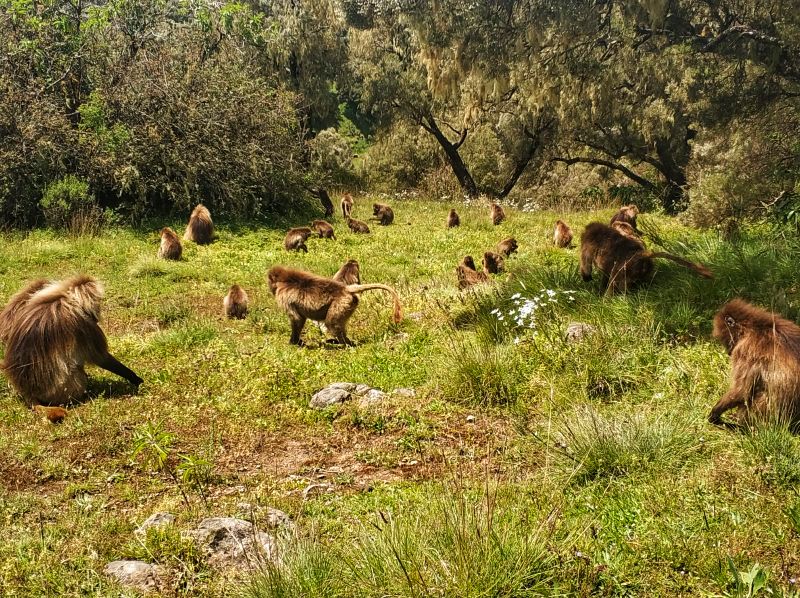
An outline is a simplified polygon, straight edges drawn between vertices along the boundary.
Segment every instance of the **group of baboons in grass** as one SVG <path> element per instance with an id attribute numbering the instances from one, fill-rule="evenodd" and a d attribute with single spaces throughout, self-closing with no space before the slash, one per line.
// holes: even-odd
<path id="1" fill-rule="evenodd" d="M 84 364 L 94 364 L 126 379 L 137 389 L 144 380 L 112 356 L 99 323 L 103 291 L 96 279 L 82 274 L 63 281 L 33 280 L 13 296 L 0 314 L 0 341 L 5 345 L 5 357 L 0 366 L 12 385 L 27 405 L 44 413 L 54 423 L 66 417 L 65 406 L 84 395 L 88 383 Z M 740 425 L 756 419 L 770 418 L 794 424 L 800 423 L 800 327 L 790 321 L 736 298 L 715 313 L 712 335 L 722 343 L 730 356 L 732 368 L 730 388 L 711 410 L 708 421 L 718 425 L 734 426 L 722 420 L 722 413 L 737 408 Z M 358 306 L 358 294 L 376 289 L 390 293 L 394 301 L 393 322 L 402 320 L 402 306 L 396 290 L 383 284 L 360 284 L 359 262 L 350 259 L 331 278 L 277 265 L 268 270 L 267 281 L 279 307 L 288 315 L 291 326 L 290 343 L 302 345 L 300 335 L 307 319 L 322 322 L 333 338 L 329 342 L 353 345 L 346 332 L 346 324 Z M 637 226 L 638 209 L 633 205 L 620 208 L 608 225 L 598 222 L 589 223 L 583 232 L 580 245 L 580 271 L 584 281 L 591 281 L 593 267 L 601 272 L 606 293 L 627 292 L 652 275 L 654 258 L 670 259 L 709 279 L 713 276 L 706 267 L 667 253 L 647 251 Z M 484 255 L 484 271 L 477 272 L 472 256 L 465 256 L 456 270 L 460 289 L 488 280 L 487 273 L 502 272 L 504 260 L 517 250 L 516 239 L 509 237 Z M 214 226 L 209 211 L 201 204 L 193 210 L 183 238 L 201 245 L 214 239 Z M 327 221 L 315 220 L 310 227 L 290 229 L 284 242 L 287 250 L 308 250 L 304 243 L 314 231 L 322 238 L 336 240 L 333 228 Z M 233 285 L 222 302 L 227 317 L 244 318 L 248 309 L 248 296 L 239 285 Z M 180 260 L 182 248 L 178 235 L 169 227 L 162 229 L 158 257 Z M 351 217 L 354 201 L 348 193 L 341 200 L 342 215 L 353 232 L 369 232 L 368 225 Z M 574 234 L 561 219 L 555 224 L 553 242 L 560 248 L 570 248 Z M 395 214 L 386 204 L 373 204 L 374 219 L 382 225 L 391 225 Z M 489 216 L 497 226 L 506 218 L 502 207 L 494 203 Z M 460 226 L 460 217 L 451 209 L 445 224 L 449 228 Z"/>

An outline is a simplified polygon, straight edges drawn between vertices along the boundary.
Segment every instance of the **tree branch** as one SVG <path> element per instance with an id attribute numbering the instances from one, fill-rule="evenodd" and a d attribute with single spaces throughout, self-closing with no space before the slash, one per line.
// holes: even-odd
<path id="1" fill-rule="evenodd" d="M 651 181 L 637 174 L 630 169 L 621 164 L 598 158 L 586 157 L 565 158 L 561 157 L 550 158 L 550 162 L 560 162 L 569 166 L 578 163 L 585 163 L 603 166 L 620 172 L 636 183 L 649 190 L 654 192 L 658 191 L 658 186 Z"/>

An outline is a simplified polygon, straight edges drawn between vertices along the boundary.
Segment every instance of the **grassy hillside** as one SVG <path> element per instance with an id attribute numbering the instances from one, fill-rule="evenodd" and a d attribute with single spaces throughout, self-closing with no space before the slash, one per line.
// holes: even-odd
<path id="1" fill-rule="evenodd" d="M 550 246 L 551 224 L 561 216 L 578 232 L 588 221 L 609 219 L 612 210 L 571 214 L 511 212 L 501 227 L 491 227 L 485 206 L 460 208 L 462 227 L 447 231 L 445 204 L 396 202 L 395 224 L 366 236 L 352 234 L 336 219 L 337 241 L 310 240 L 308 255 L 283 251 L 283 230 L 220 225 L 218 242 L 204 248 L 187 243 L 181 263 L 156 260 L 157 234 L 150 230 L 113 229 L 96 238 L 70 239 L 48 231 L 0 235 L 0 301 L 4 301 L 30 278 L 88 272 L 105 284 L 104 326 L 113 353 L 146 380 L 137 397 L 111 373 L 90 369 L 92 400 L 73 408 L 63 425 L 52 426 L 27 410 L 3 383 L 0 402 L 0 595 L 120 595 L 100 573 L 105 562 L 121 557 L 160 562 L 178 572 L 175 592 L 183 595 L 338 596 L 753 595 L 763 582 L 774 595 L 792 595 L 800 569 L 800 443 L 783 429 L 766 428 L 744 434 L 715 429 L 704 418 L 727 384 L 728 358 L 710 336 L 711 316 L 726 299 L 741 295 L 797 320 L 800 242 L 767 230 L 751 228 L 729 243 L 715 233 L 690 230 L 669 217 L 640 216 L 647 243 L 710 265 L 717 278 L 706 281 L 672 263 L 660 263 L 653 282 L 631 295 L 606 298 L 578 275 L 577 252 Z M 235 515 L 240 502 L 278 507 L 295 518 L 299 539 L 284 539 L 284 568 L 260 572 L 242 585 L 219 581 L 175 531 L 155 534 L 140 542 L 132 532 L 151 512 L 169 510 L 183 528 L 209 515 Z M 309 348 L 289 346 L 289 324 L 266 287 L 265 272 L 276 262 L 332 275 L 347 258 L 359 259 L 363 281 L 389 283 L 399 290 L 407 317 L 398 325 L 390 324 L 390 300 L 382 292 L 365 293 L 349 327 L 356 348 L 331 348 L 311 322 L 303 332 Z M 521 250 L 507 262 L 509 272 L 484 289 L 463 293 L 456 289 L 455 265 L 466 252 L 477 256 L 509 234 L 517 237 Z M 307 407 L 313 392 L 335 381 L 361 382 L 389 391 L 402 386 L 416 389 L 416 398 L 396 396 L 370 408 L 351 405 L 319 412 Z M 242 322 L 221 317 L 222 296 L 237 281 L 251 296 L 251 315 Z M 593 324 L 597 331 L 579 343 L 567 344 L 562 333 L 573 320 Z M 357 203 L 355 217 L 367 218 L 367 198 Z"/>

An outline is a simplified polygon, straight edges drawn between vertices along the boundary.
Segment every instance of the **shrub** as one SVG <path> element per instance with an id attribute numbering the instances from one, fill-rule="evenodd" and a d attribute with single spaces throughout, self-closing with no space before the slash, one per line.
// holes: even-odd
<path id="1" fill-rule="evenodd" d="M 69 175 L 47 186 L 40 202 L 40 206 L 48 225 L 54 228 L 64 229 L 75 236 L 97 234 L 104 223 L 104 211 L 97 205 L 94 195 L 89 192 L 89 183 L 73 175 Z"/>

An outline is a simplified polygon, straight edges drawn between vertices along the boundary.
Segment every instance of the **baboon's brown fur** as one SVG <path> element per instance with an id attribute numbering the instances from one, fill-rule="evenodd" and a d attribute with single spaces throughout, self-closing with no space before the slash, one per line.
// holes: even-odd
<path id="1" fill-rule="evenodd" d="M 488 281 L 488 276 L 485 271 L 477 271 L 472 256 L 468 255 L 462 259 L 461 263 L 457 266 L 456 271 L 459 289 L 466 289 L 472 286 Z"/>
<path id="2" fill-rule="evenodd" d="M 638 207 L 634 204 L 629 204 L 631 205 L 624 206 L 619 209 L 617 213 L 612 216 L 610 223 L 612 225 L 617 222 L 624 222 L 630 224 L 634 231 L 638 233 L 637 222 L 637 217 L 639 213 Z"/>
<path id="3" fill-rule="evenodd" d="M 341 203 L 341 208 L 343 217 L 346 221 L 350 217 L 354 203 L 354 201 L 350 193 L 345 193 L 342 198 Z"/>
<path id="4" fill-rule="evenodd" d="M 560 248 L 567 248 L 571 246 L 573 239 L 573 234 L 571 228 L 566 223 L 561 220 L 557 220 L 555 224 L 553 240 L 555 245 Z"/>
<path id="5" fill-rule="evenodd" d="M 284 246 L 287 251 L 300 250 L 307 253 L 308 249 L 305 242 L 313 233 L 312 229 L 308 227 L 296 227 L 288 230 L 285 237 Z"/>
<path id="6" fill-rule="evenodd" d="M 3 326 L 3 339 L 6 345 L 5 358 L 0 367 L 23 400 L 29 407 L 40 406 L 51 421 L 59 421 L 65 413 L 60 409 L 49 411 L 51 407 L 65 405 L 84 394 L 88 379 L 83 367 L 87 363 L 92 363 L 126 379 L 137 388 L 143 380 L 109 353 L 106 337 L 99 325 L 100 310 L 103 291 L 98 282 L 89 276 L 81 275 L 63 281 L 49 282 L 38 280 L 31 283 L 13 297 L 0 315 Z"/>
<path id="7" fill-rule="evenodd" d="M 347 219 L 347 223 L 352 232 L 356 233 L 360 233 L 367 234 L 371 232 L 368 226 L 365 222 L 353 219 L 348 217 Z"/>
<path id="8" fill-rule="evenodd" d="M 334 213 L 334 206 L 328 193 L 326 189 L 321 187 L 313 189 L 313 193 L 319 198 L 321 203 L 325 210 L 325 218 L 332 217 Z"/>
<path id="9" fill-rule="evenodd" d="M 346 285 L 359 284 L 361 283 L 360 278 L 360 266 L 357 260 L 351 259 L 342 265 L 342 267 L 334 274 L 333 279 Z"/>
<path id="10" fill-rule="evenodd" d="M 730 356 L 731 368 L 730 388 L 711 410 L 708 420 L 714 424 L 723 424 L 722 414 L 731 409 L 738 409 L 740 423 L 749 423 L 756 420 L 769 420 L 779 423 L 795 425 L 800 421 L 800 328 L 793 322 L 739 299 L 734 299 L 723 306 L 714 317 L 713 336 L 721 342 Z"/>
<path id="11" fill-rule="evenodd" d="M 641 238 L 639 234 L 629 223 L 621 221 L 617 221 L 612 224 L 612 226 L 616 231 L 632 240 L 637 243 L 643 248 L 645 247 L 644 243 Z"/>
<path id="12" fill-rule="evenodd" d="M 336 240 L 334 230 L 331 224 L 326 221 L 322 220 L 313 220 L 311 224 L 311 228 L 316 232 L 317 232 L 320 238 L 331 239 Z"/>
<path id="13" fill-rule="evenodd" d="M 496 203 L 492 203 L 490 211 L 491 218 L 493 225 L 498 225 L 506 219 L 505 213 L 503 209 L 500 205 Z"/>
<path id="14" fill-rule="evenodd" d="M 249 299 L 247 294 L 240 285 L 234 283 L 230 288 L 223 300 L 223 305 L 226 316 L 233 319 L 244 319 L 248 312 Z"/>
<path id="15" fill-rule="evenodd" d="M 191 215 L 184 234 L 184 239 L 200 244 L 208 244 L 213 241 L 214 231 L 214 227 L 209 210 L 202 204 L 198 204 L 194 209 Z"/>
<path id="16" fill-rule="evenodd" d="M 448 228 L 456 227 L 460 226 L 460 218 L 455 209 L 451 209 L 447 218 L 446 224 Z"/>
<path id="17" fill-rule="evenodd" d="M 512 254 L 517 251 L 518 247 L 517 241 L 512 237 L 510 237 L 505 239 L 498 244 L 495 252 L 505 257 L 508 257 Z"/>
<path id="18" fill-rule="evenodd" d="M 613 228 L 598 222 L 588 224 L 581 238 L 580 272 L 585 282 L 591 281 L 593 265 L 603 273 L 603 285 L 609 293 L 630 290 L 653 272 L 655 258 L 669 259 L 685 267 L 706 278 L 713 278 L 712 273 L 703 265 L 694 263 L 665 252 L 653 252 L 645 250 L 640 242 L 624 236 Z"/>
<path id="19" fill-rule="evenodd" d="M 307 319 L 324 322 L 326 328 L 333 336 L 335 342 L 348 345 L 354 344 L 346 335 L 346 325 L 358 305 L 358 294 L 369 290 L 380 289 L 390 293 L 394 301 L 393 319 L 396 323 L 402 320 L 402 307 L 398 294 L 393 288 L 381 284 L 349 285 L 304 271 L 277 266 L 273 266 L 268 273 L 269 286 L 280 308 L 286 312 L 290 320 L 292 330 L 289 343 L 301 345 L 300 335 Z"/>
<path id="20" fill-rule="evenodd" d="M 170 260 L 180 260 L 182 255 L 182 245 L 178 236 L 170 227 L 165 227 L 160 231 L 161 239 L 159 249 L 157 253 L 157 257 Z"/>
<path id="21" fill-rule="evenodd" d="M 497 274 L 504 271 L 504 259 L 499 253 L 488 251 L 484 253 L 483 262 L 483 266 L 485 271 L 491 274 Z"/>
<path id="22" fill-rule="evenodd" d="M 375 203 L 373 206 L 373 220 L 378 221 L 380 225 L 385 226 L 392 224 L 394 218 L 394 214 L 392 208 L 386 204 Z"/>

